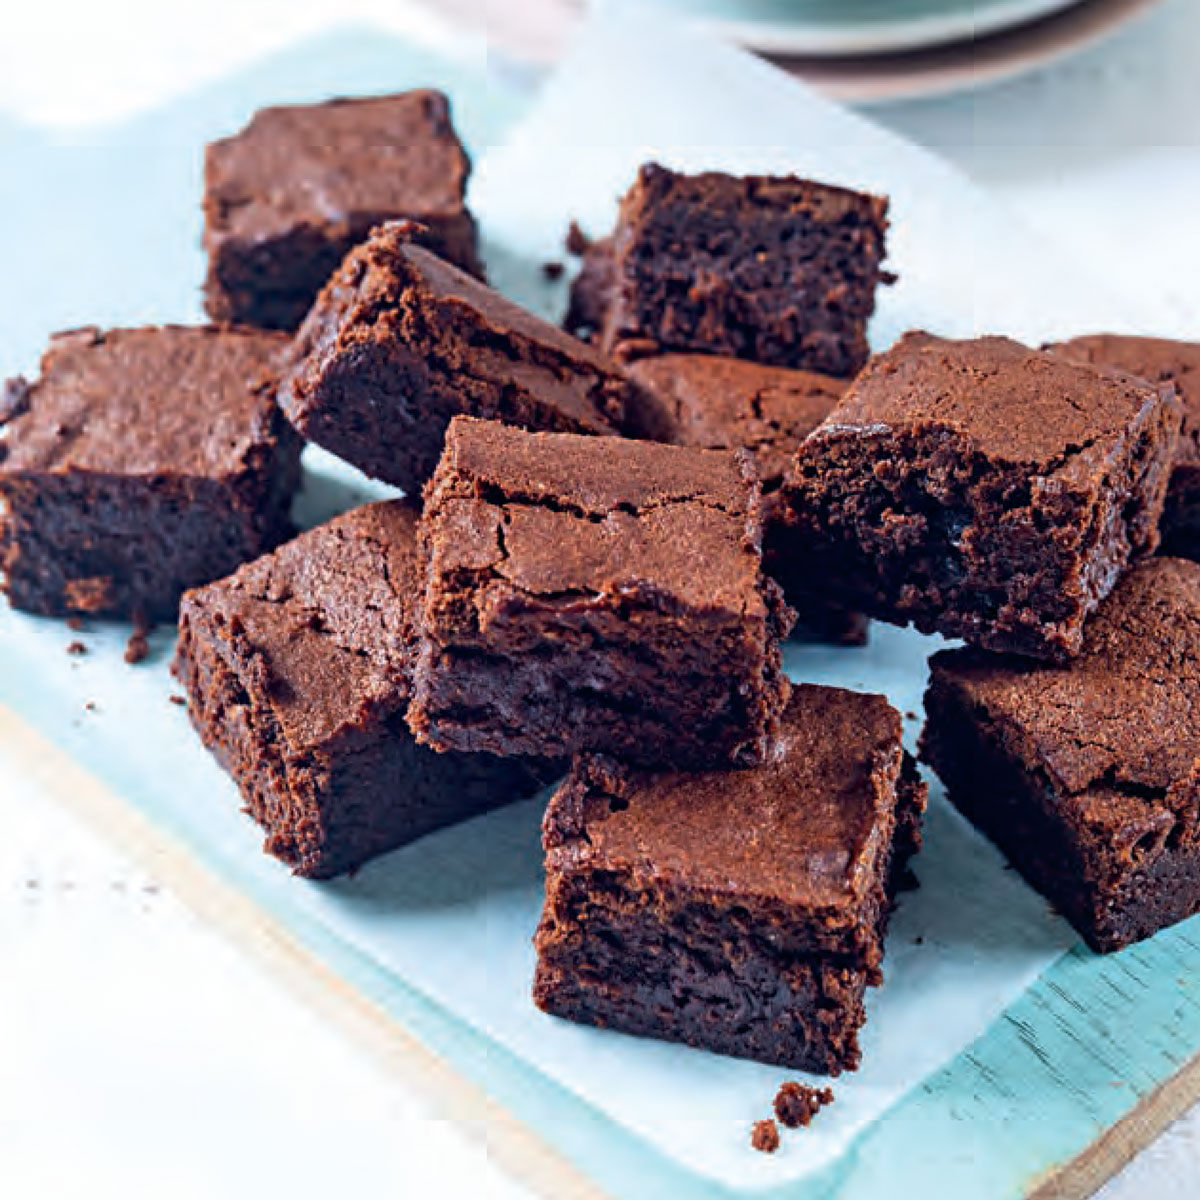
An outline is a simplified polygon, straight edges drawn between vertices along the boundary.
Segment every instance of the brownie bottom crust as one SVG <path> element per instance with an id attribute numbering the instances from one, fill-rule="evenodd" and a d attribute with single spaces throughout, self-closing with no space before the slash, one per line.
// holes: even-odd
<path id="1" fill-rule="evenodd" d="M 1014 868 L 1071 923 L 1092 949 L 1101 952 L 1116 951 L 1200 911 L 1200 844 L 1155 807 L 1163 802 L 1133 785 L 1123 791 L 1119 782 L 1095 786 L 1083 795 L 1063 796 L 1052 790 L 1041 770 L 1029 767 L 1003 730 L 934 683 L 926 698 L 927 722 L 921 738 L 921 756 L 943 781 L 949 800 L 1002 851 Z"/>
<path id="2" fill-rule="evenodd" d="M 531 794 L 555 775 L 554 765 L 527 761 L 506 761 L 490 755 L 439 754 L 417 745 L 404 721 L 404 693 L 390 703 L 364 701 L 355 722 L 321 749 L 297 755 L 290 747 L 272 710 L 262 661 L 235 626 L 219 630 L 185 612 L 174 671 L 188 692 L 190 719 L 204 743 L 240 787 L 247 813 L 266 831 L 264 851 L 286 863 L 298 876 L 327 879 L 356 869 L 370 859 L 418 839 L 428 833 Z"/>
<path id="3" fill-rule="evenodd" d="M 770 936 L 746 936 L 745 912 L 712 905 L 674 905 L 625 886 L 613 873 L 595 872 L 567 881 L 568 892 L 556 906 L 567 920 L 545 914 L 536 939 L 539 956 L 533 991 L 535 1004 L 547 1013 L 592 1026 L 660 1039 L 785 1067 L 833 1075 L 858 1068 L 861 1058 L 858 1034 L 865 1020 L 865 990 L 882 982 L 879 966 L 861 958 L 781 953 Z M 897 786 L 897 802 L 890 860 L 886 870 L 888 902 L 878 913 L 878 939 L 882 940 L 898 888 L 905 885 L 909 860 L 919 847 L 924 789 L 908 756 Z"/>

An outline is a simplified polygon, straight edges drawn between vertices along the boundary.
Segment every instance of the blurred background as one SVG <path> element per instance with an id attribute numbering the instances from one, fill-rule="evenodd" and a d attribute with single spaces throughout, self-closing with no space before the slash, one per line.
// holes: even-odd
<path id="1" fill-rule="evenodd" d="M 189 915 L 169 894 L 64 815 L 6 784 L 0 793 L 0 938 L 0 1195 L 20 1197 L 196 1196 L 325 1196 L 335 1189 L 376 1189 L 401 1197 L 526 1197 L 459 1129 L 428 1115 L 420 1100 Z M 1149 297 L 1200 333 L 1200 0 L 643 0 L 766 52 L 780 65 L 954 162 L 1047 234 L 1135 296 Z M 3 148 L 31 133 L 74 142 L 303 40 L 351 24 L 410 36 L 534 89 L 572 37 L 584 0 L 106 0 L 40 0 L 35 4 L 0 3 L 0 196 L 32 186 L 13 172 Z M 1101 1193 L 1105 1200 L 1180 1200 L 1200 1194 L 1200 1114 L 1188 1115 Z"/>

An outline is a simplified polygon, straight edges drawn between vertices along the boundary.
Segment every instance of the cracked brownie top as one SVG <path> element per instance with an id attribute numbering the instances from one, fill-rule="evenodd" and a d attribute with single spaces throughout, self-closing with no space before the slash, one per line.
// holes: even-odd
<path id="1" fill-rule="evenodd" d="M 1154 383 L 1173 384 L 1183 406 L 1183 431 L 1176 453 L 1176 463 L 1200 464 L 1200 343 L 1145 337 L 1097 334 L 1077 338 L 1045 347 L 1050 352 L 1091 364 L 1121 370 Z"/>
<path id="2" fill-rule="evenodd" d="M 247 670 L 256 671 L 291 751 L 298 754 L 325 741 L 341 729 L 356 727 L 370 710 L 399 709 L 408 700 L 416 634 L 414 626 L 419 577 L 415 511 L 404 502 L 392 501 L 362 507 L 304 534 L 213 585 L 189 593 L 185 601 L 186 620 L 214 622 L 239 649 Z"/>
<path id="3" fill-rule="evenodd" d="M 997 463 L 1036 466 L 1042 474 L 1101 468 L 1130 433 L 1132 421 L 1160 402 L 1160 388 L 1118 372 L 1069 361 L 1031 349 L 1002 336 L 952 342 L 920 331 L 906 334 L 890 351 L 874 358 L 813 437 L 813 444 L 863 432 L 898 430 L 921 432 L 937 430 L 966 439 L 980 452 Z"/>
<path id="4" fill-rule="evenodd" d="M 288 343 L 285 336 L 270 332 L 210 327 L 163 326 L 109 331 L 88 327 L 56 334 L 42 360 L 40 379 L 32 384 L 10 380 L 0 412 L 0 471 L 111 472 L 124 476 L 183 475 L 228 478 L 259 467 L 280 442 L 281 420 L 272 397 L 271 370 L 274 356 Z"/>
<path id="5" fill-rule="evenodd" d="M 514 601 L 546 611 L 564 604 L 577 614 L 593 606 L 601 620 L 605 609 L 650 610 L 669 617 L 688 613 L 716 621 L 766 620 L 777 605 L 761 573 L 759 491 L 751 459 L 743 452 L 707 451 L 619 439 L 559 434 L 532 434 L 496 423 L 458 417 L 451 423 L 441 464 L 426 490 L 426 520 L 423 531 L 431 582 L 426 611 L 427 633 L 448 640 L 471 639 L 496 618 L 501 622 Z"/>
<path id="6" fill-rule="evenodd" d="M 639 435 L 688 446 L 718 449 L 747 448 L 754 456 L 765 492 L 777 490 L 798 444 L 821 423 L 844 394 L 848 382 L 813 372 L 766 366 L 738 359 L 707 355 L 672 354 L 638 360 L 629 367 L 629 374 L 642 388 L 634 415 Z"/>
<path id="7" fill-rule="evenodd" d="M 580 759 L 568 784 L 557 793 L 544 818 L 544 841 L 553 867 L 632 871 L 638 877 L 681 882 L 698 894 L 730 893 L 781 901 L 818 912 L 831 931 L 860 924 L 867 914 L 872 932 L 883 900 L 900 791 L 911 791 L 919 808 L 925 795 L 910 768 L 901 778 L 904 759 L 900 714 L 881 696 L 801 684 L 794 687 L 771 761 L 742 772 L 635 771 L 601 755 Z"/>
<path id="8" fill-rule="evenodd" d="M 1044 778 L 1063 802 L 1072 797 L 1090 826 L 1118 829 L 1133 815 L 1141 818 L 1157 807 L 1169 818 L 1171 809 L 1194 826 L 1197 773 L 1200 768 L 1200 675 L 1200 565 L 1182 560 L 1156 557 L 1132 568 L 1086 626 L 1081 657 L 1067 666 L 1039 665 L 965 650 L 943 651 L 932 658 L 933 687 L 952 689 L 980 723 L 989 727 L 1029 771 Z"/>
<path id="9" fill-rule="evenodd" d="M 280 235 L 303 223 L 316 227 L 340 222 L 348 227 L 361 212 L 401 212 L 415 219 L 460 214 L 471 164 L 450 122 L 449 104 L 444 95 L 431 89 L 391 96 L 334 100 L 323 104 L 273 107 L 261 110 L 241 133 L 212 144 L 207 151 L 208 196 L 206 202 L 209 243 L 229 234 L 258 239 Z"/>

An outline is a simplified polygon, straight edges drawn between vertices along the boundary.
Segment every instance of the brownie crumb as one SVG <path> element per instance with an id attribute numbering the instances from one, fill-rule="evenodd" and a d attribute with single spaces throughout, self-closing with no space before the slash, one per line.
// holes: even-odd
<path id="1" fill-rule="evenodd" d="M 67 618 L 66 623 L 67 628 L 73 632 L 82 632 L 85 628 L 85 623 L 82 617 L 75 615 Z"/>
<path id="2" fill-rule="evenodd" d="M 584 232 L 578 223 L 572 219 L 569 226 L 564 245 L 568 254 L 577 257 L 583 256 L 591 245 L 592 241 Z"/>
<path id="3" fill-rule="evenodd" d="M 924 940 L 923 936 L 919 935 L 913 938 L 913 944 L 919 946 L 924 944 Z"/>
<path id="4" fill-rule="evenodd" d="M 144 630 L 135 630 L 128 640 L 124 655 L 124 660 L 127 664 L 135 665 L 145 660 L 149 654 L 149 644 Z"/>
<path id="5" fill-rule="evenodd" d="M 153 624 L 147 620 L 143 614 L 135 613 L 133 619 L 133 630 L 127 644 L 124 655 L 124 661 L 131 666 L 143 662 L 148 656 L 150 651 L 148 636 L 153 628 Z"/>
<path id="6" fill-rule="evenodd" d="M 170 703 L 177 706 L 186 706 L 187 702 L 186 697 L 176 694 L 171 694 L 168 698 Z"/>
<path id="7" fill-rule="evenodd" d="M 786 1127 L 792 1129 L 809 1126 L 820 1109 L 834 1102 L 833 1090 L 829 1087 L 818 1089 L 792 1081 L 783 1083 L 775 1098 L 774 1109 L 777 1119 Z"/>
<path id="8" fill-rule="evenodd" d="M 778 1127 L 775 1121 L 771 1119 L 765 1119 L 754 1123 L 751 1136 L 751 1145 L 755 1150 L 766 1153 L 773 1153 L 778 1150 L 780 1143 L 780 1136 Z"/>
<path id="9" fill-rule="evenodd" d="M 560 261 L 552 261 L 542 263 L 542 273 L 547 280 L 554 281 L 559 279 L 563 276 L 565 269 L 564 264 Z"/>
<path id="10" fill-rule="evenodd" d="M 89 712 L 94 712 L 98 709 L 95 701 L 90 700 L 84 703 L 84 709 Z"/>
<path id="11" fill-rule="evenodd" d="M 912 721 L 916 721 L 919 719 L 917 713 L 910 711 L 906 711 L 904 715 L 908 720 Z"/>
<path id="12" fill-rule="evenodd" d="M 84 655 L 88 653 L 88 648 L 86 644 L 79 640 L 75 640 L 67 644 L 66 651 L 69 655 L 76 656 Z"/>

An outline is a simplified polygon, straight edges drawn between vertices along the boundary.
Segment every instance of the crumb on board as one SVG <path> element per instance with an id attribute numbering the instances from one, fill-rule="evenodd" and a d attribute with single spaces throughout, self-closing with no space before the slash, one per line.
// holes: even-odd
<path id="1" fill-rule="evenodd" d="M 911 721 L 915 721 L 919 720 L 918 714 L 912 711 L 906 711 L 904 715 L 907 720 Z"/>
<path id="2" fill-rule="evenodd" d="M 88 653 L 88 648 L 86 644 L 78 640 L 74 640 L 67 645 L 66 649 L 67 655 L 78 656 L 84 655 Z"/>
<path id="3" fill-rule="evenodd" d="M 821 1109 L 835 1101 L 832 1088 L 816 1088 L 793 1081 L 787 1081 L 780 1088 L 774 1100 L 774 1111 L 779 1122 L 791 1129 L 809 1126 L 816 1115 Z"/>
<path id="4" fill-rule="evenodd" d="M 751 1144 L 754 1150 L 766 1153 L 774 1153 L 780 1146 L 780 1137 L 778 1127 L 775 1121 L 771 1119 L 765 1119 L 754 1123 L 751 1134 Z"/>
<path id="5" fill-rule="evenodd" d="M 97 706 L 96 702 L 92 700 L 87 700 L 84 705 L 84 709 L 89 712 L 93 712 L 97 711 Z"/>
<path id="6" fill-rule="evenodd" d="M 918 946 L 924 944 L 924 939 L 922 935 L 918 935 L 913 938 L 913 944 Z"/>
<path id="7" fill-rule="evenodd" d="M 186 707 L 187 701 L 184 696 L 177 694 L 170 694 L 168 698 L 170 703 L 175 706 Z"/>
<path id="8" fill-rule="evenodd" d="M 137 626 L 129 638 L 124 654 L 124 660 L 127 664 L 134 665 L 143 661 L 149 656 L 149 643 L 147 637 L 147 629 Z"/>
<path id="9" fill-rule="evenodd" d="M 66 619 L 66 627 L 73 632 L 82 632 L 85 628 L 85 623 L 82 617 L 74 614 Z"/>
<path id="10" fill-rule="evenodd" d="M 560 261 L 553 260 L 542 263 L 542 272 L 545 278 L 550 281 L 555 281 L 559 279 L 563 276 L 565 269 L 564 264 Z"/>

